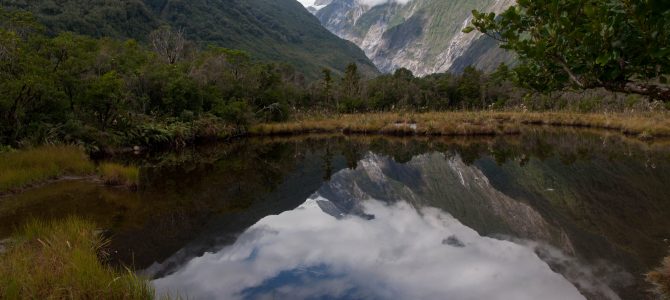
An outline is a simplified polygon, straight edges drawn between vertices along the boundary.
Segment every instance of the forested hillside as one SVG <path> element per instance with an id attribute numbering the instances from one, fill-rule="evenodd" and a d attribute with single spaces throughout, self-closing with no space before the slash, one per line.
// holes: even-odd
<path id="1" fill-rule="evenodd" d="M 376 69 L 363 52 L 353 44 L 337 37 L 319 25 L 319 21 L 293 0 L 116 0 L 94 0 L 90 1 L 72 0 L 2 0 L 2 6 L 6 8 L 26 10 L 32 12 L 40 22 L 44 24 L 51 36 L 63 31 L 69 31 L 98 38 L 105 37 L 120 39 L 132 38 L 141 41 L 146 41 L 151 32 L 161 26 L 168 25 L 177 30 L 182 30 L 187 38 L 199 46 L 214 45 L 227 48 L 246 50 L 254 58 L 290 64 L 310 77 L 315 77 L 324 66 L 341 73 L 349 62 L 356 62 L 364 73 L 370 74 L 377 73 Z"/>

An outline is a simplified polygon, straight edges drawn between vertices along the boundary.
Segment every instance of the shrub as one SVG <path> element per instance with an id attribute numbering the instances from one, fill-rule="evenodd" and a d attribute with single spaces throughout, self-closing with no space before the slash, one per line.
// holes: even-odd
<path id="1" fill-rule="evenodd" d="M 254 115 L 251 106 L 245 101 L 233 101 L 228 103 L 220 103 L 215 107 L 214 112 L 215 115 L 243 130 L 250 125 L 253 121 Z"/>

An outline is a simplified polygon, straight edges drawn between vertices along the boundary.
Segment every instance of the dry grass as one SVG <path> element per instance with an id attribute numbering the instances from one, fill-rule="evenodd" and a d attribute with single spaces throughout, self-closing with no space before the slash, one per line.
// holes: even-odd
<path id="1" fill-rule="evenodd" d="M 660 299 L 670 299 L 670 255 L 663 260 L 661 265 L 656 269 L 646 274 L 646 280 L 654 286 L 654 292 L 658 295 Z"/>
<path id="2" fill-rule="evenodd" d="M 138 277 L 128 270 L 120 271 L 100 263 L 100 257 L 104 258 L 104 248 L 107 242 L 94 232 L 96 228 L 93 223 L 74 218 L 70 218 L 63 221 L 50 223 L 32 221 L 14 235 L 6 253 L 0 254 L 0 298 L 5 299 L 154 299 L 154 292 L 147 280 Z"/>
<path id="3" fill-rule="evenodd" d="M 76 146 L 62 145 L 56 146 L 43 146 L 36 148 L 25 150 L 0 154 L 0 193 L 23 188 L 32 184 L 62 176 L 82 176 L 92 174 L 95 169 L 93 164 L 89 159 L 84 150 Z"/>
<path id="4" fill-rule="evenodd" d="M 102 163 L 99 167 L 99 171 L 101 178 L 106 184 L 111 185 L 121 185 L 133 188 L 137 187 L 139 183 L 139 168 L 132 166 L 126 166 L 115 163 Z"/>
<path id="5" fill-rule="evenodd" d="M 458 136 L 479 135 L 501 135 L 518 134 L 523 127 L 539 125 L 594 128 L 618 131 L 627 135 L 633 135 L 640 138 L 670 137 L 670 117 L 665 113 L 627 114 L 585 114 L 566 112 L 548 112 L 538 113 L 516 112 L 483 112 L 443 112 L 421 113 L 379 113 L 338 115 L 326 118 L 322 117 L 297 119 L 289 122 L 261 124 L 252 127 L 250 131 L 251 135 L 286 135 L 308 133 L 329 133 L 362 134 Z"/>

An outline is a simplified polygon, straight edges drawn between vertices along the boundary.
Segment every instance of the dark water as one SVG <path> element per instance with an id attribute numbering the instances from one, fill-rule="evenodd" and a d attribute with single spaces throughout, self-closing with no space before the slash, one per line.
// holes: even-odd
<path id="1" fill-rule="evenodd" d="M 96 220 L 111 238 L 115 261 L 130 265 L 153 278 L 159 292 L 185 295 L 198 299 L 576 299 L 649 299 L 642 274 L 658 264 L 667 251 L 666 239 L 670 237 L 670 143 L 648 144 L 613 135 L 583 131 L 529 131 L 518 137 L 442 139 L 400 139 L 328 136 L 275 139 L 250 139 L 183 151 L 121 158 L 142 166 L 140 191 L 134 192 L 83 181 L 63 181 L 10 198 L 0 199 L 0 236 L 6 236 L 29 217 L 60 218 L 73 213 Z"/>

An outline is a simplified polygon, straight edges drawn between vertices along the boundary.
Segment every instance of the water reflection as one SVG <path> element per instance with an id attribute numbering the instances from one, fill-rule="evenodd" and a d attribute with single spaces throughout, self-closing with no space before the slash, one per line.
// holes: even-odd
<path id="1" fill-rule="evenodd" d="M 451 216 L 483 237 L 514 243 L 533 252 L 588 299 L 645 299 L 647 287 L 641 274 L 655 266 L 667 252 L 665 240 L 670 236 L 670 145 L 660 142 L 648 144 L 618 136 L 582 131 L 543 131 L 502 138 L 405 138 L 323 136 L 273 139 L 250 139 L 168 153 L 151 153 L 144 156 L 123 158 L 142 166 L 140 191 L 136 192 L 106 187 L 94 182 L 60 182 L 0 200 L 0 240 L 31 216 L 49 220 L 73 214 L 96 220 L 112 239 L 113 261 L 137 268 L 154 279 L 179 274 L 192 260 L 213 255 L 240 243 L 239 235 L 249 236 L 247 229 L 269 216 L 290 213 L 316 192 L 329 202 L 318 202 L 320 217 L 333 219 L 334 224 L 350 224 L 354 218 L 366 226 L 385 222 L 375 210 L 403 211 L 408 204 L 425 220 L 424 208 L 431 207 Z M 271 290 L 278 294 L 288 282 L 310 280 L 300 290 L 318 298 L 318 293 L 307 288 L 323 284 L 350 286 L 343 294 L 331 293 L 334 298 L 356 298 L 358 294 L 381 298 L 370 286 L 381 283 L 361 280 L 357 281 L 333 264 L 315 264 L 301 268 L 285 265 L 287 269 L 249 285 L 259 289 L 239 290 L 239 297 L 255 298 Z M 469 249 L 468 242 L 449 227 L 434 241 L 441 248 Z M 335 241 L 342 237 L 366 233 L 346 232 L 329 237 Z M 396 232 L 390 231 L 379 235 L 390 239 Z M 382 204 L 369 206 L 372 198 Z M 225 277 L 235 276 L 235 272 L 226 272 Z M 373 247 L 361 241 L 355 241 L 368 248 Z M 387 285 L 386 290 L 401 293 Z M 365 251 L 354 246 L 351 251 Z M 428 261 L 414 260 L 418 264 Z"/>
<path id="2" fill-rule="evenodd" d="M 208 253 L 192 260 L 176 273 L 154 282 L 159 291 L 186 291 L 191 297 L 208 299 L 458 299 L 583 299 L 577 289 L 561 275 L 554 272 L 534 253 L 533 249 L 510 242 L 480 236 L 477 232 L 463 225 L 451 216 L 435 208 L 416 209 L 407 202 L 400 202 L 390 205 L 374 200 L 362 201 L 362 211 L 375 217 L 370 219 L 352 215 L 336 218 L 320 209 L 329 203 L 325 198 L 314 198 L 294 210 L 265 218 L 247 230 L 234 244 L 215 253 Z"/>

